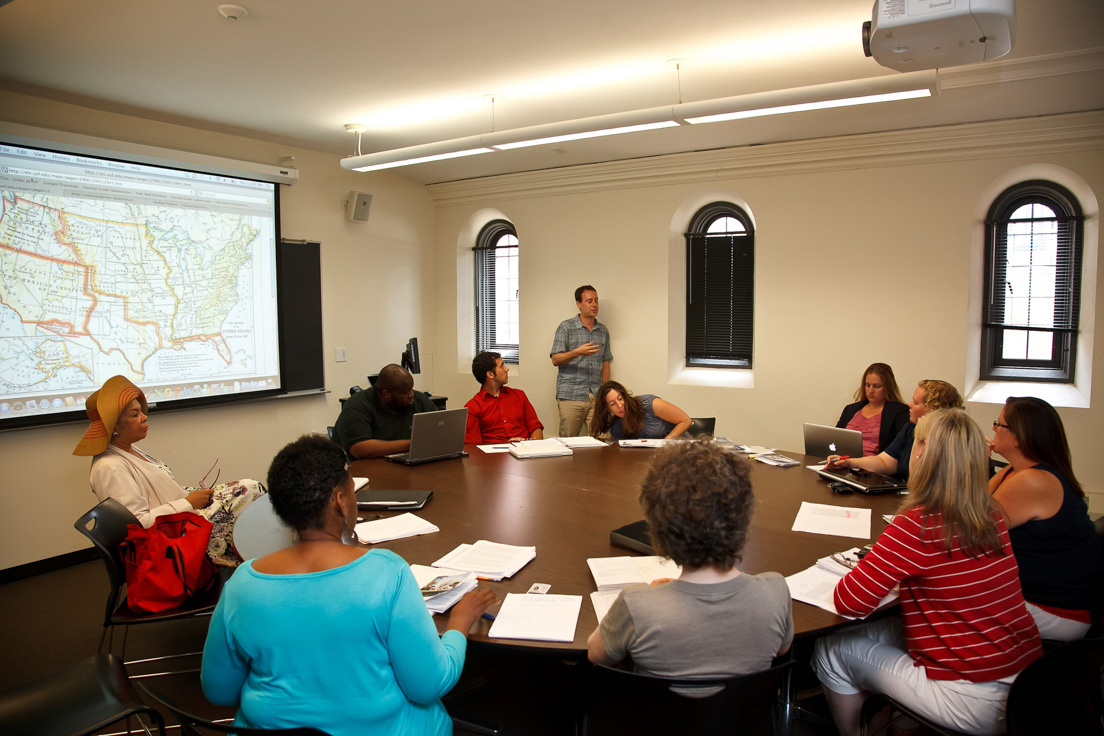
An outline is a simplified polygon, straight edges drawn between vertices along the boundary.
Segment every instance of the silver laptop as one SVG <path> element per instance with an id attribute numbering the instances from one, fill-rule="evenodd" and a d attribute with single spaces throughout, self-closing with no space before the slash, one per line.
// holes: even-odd
<path id="1" fill-rule="evenodd" d="M 837 455 L 858 458 L 863 456 L 862 432 L 858 431 L 808 423 L 804 423 L 803 428 L 805 448 L 805 454 L 820 458 L 826 458 L 830 455 Z"/>
<path id="2" fill-rule="evenodd" d="M 468 409 L 464 408 L 451 410 L 419 413 L 413 415 L 410 451 L 386 456 L 388 461 L 412 465 L 465 456 L 463 448 Z"/>

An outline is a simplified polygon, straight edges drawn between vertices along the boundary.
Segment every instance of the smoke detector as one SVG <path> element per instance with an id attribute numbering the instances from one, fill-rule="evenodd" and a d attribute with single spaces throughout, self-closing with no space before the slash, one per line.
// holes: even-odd
<path id="1" fill-rule="evenodd" d="M 219 13 L 225 18 L 230 21 L 236 21 L 248 14 L 248 10 L 242 6 L 234 4 L 220 4 L 218 8 Z"/>

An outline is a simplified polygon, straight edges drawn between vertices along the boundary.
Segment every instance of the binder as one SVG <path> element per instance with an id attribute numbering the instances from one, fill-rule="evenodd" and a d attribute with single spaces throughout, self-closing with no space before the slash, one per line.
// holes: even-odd
<path id="1" fill-rule="evenodd" d="M 652 545 L 646 519 L 620 527 L 610 532 L 610 543 L 623 548 L 639 552 L 646 555 L 656 555 L 655 549 Z"/>

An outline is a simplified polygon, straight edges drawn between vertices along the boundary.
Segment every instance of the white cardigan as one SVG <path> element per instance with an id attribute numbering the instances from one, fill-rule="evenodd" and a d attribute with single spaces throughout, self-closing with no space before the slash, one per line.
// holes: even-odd
<path id="1" fill-rule="evenodd" d="M 90 484 L 100 502 L 110 497 L 120 502 L 134 514 L 143 527 L 149 527 L 158 516 L 186 511 L 194 511 L 185 491 L 162 466 L 142 460 L 110 444 L 105 452 L 93 458 L 90 474 Z"/>

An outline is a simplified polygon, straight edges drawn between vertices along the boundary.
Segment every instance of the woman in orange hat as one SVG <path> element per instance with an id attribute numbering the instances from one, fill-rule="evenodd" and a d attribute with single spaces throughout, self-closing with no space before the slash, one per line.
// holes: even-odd
<path id="1" fill-rule="evenodd" d="M 144 527 L 149 527 L 158 516 L 188 511 L 199 513 L 211 521 L 214 527 L 208 552 L 217 565 L 234 566 L 240 561 L 231 544 L 232 525 L 237 516 L 252 500 L 265 492 L 264 486 L 254 480 L 247 479 L 205 488 L 186 488 L 177 483 L 170 469 L 163 463 L 135 446 L 148 434 L 146 398 L 142 390 L 123 376 L 114 376 L 87 398 L 86 409 L 91 424 L 72 454 L 93 457 L 89 482 L 98 499 L 114 498 L 128 508 Z"/>

